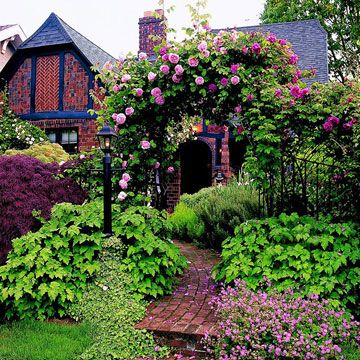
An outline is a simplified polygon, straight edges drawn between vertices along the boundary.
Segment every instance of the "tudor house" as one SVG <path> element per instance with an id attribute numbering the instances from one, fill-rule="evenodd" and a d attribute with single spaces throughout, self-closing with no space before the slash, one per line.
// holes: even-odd
<path id="1" fill-rule="evenodd" d="M 86 111 L 94 106 L 88 91 L 93 87 L 94 75 L 90 67 L 96 63 L 103 65 L 106 61 L 114 60 L 111 56 L 69 26 L 55 14 L 51 14 L 45 22 L 31 37 L 21 44 L 0 75 L 8 84 L 10 106 L 19 116 L 43 128 L 52 142 L 58 142 L 69 152 L 83 151 L 96 144 L 95 135 L 97 130 L 94 116 L 90 116 Z M 217 173 L 221 172 L 226 179 L 239 171 L 244 160 L 245 146 L 241 143 L 235 142 L 230 132 L 224 133 L 223 128 L 213 125 L 197 124 L 196 129 L 196 140 L 190 141 L 180 146 L 179 155 L 181 165 L 167 189 L 167 207 L 174 207 L 182 193 L 193 193 L 204 187 L 211 186 Z M 327 35 L 317 19 L 303 21 L 236 28 L 238 31 L 272 33 L 291 42 L 295 51 L 299 56 L 299 69 L 317 69 L 316 77 L 308 81 L 328 82 Z M 163 20 L 164 14 L 162 10 L 156 10 L 157 16 L 147 11 L 139 21 L 139 52 L 146 52 L 151 60 L 155 55 L 153 48 L 156 44 L 150 35 L 156 35 L 163 39 L 166 35 Z"/>
<path id="2" fill-rule="evenodd" d="M 72 153 L 86 149 L 94 145 L 97 128 L 95 117 L 86 112 L 93 107 L 93 102 L 88 92 L 94 86 L 94 73 L 90 68 L 97 63 L 103 64 L 107 61 L 113 61 L 114 58 L 71 27 L 56 15 L 52 13 L 39 29 L 18 47 L 15 53 L 7 63 L 0 75 L 8 86 L 9 104 L 12 110 L 23 119 L 27 120 L 43 129 L 47 134 L 51 142 L 59 142 L 65 150 Z"/>

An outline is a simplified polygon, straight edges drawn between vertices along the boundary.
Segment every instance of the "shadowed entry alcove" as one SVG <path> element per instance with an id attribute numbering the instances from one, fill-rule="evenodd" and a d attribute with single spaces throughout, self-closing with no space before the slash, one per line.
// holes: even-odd
<path id="1" fill-rule="evenodd" d="M 205 187 L 208 187 L 212 185 L 212 155 L 209 146 L 205 143 L 196 139 L 195 141 L 190 141 L 185 143 L 180 146 L 181 178 L 181 194 L 185 193 L 192 194 Z"/>

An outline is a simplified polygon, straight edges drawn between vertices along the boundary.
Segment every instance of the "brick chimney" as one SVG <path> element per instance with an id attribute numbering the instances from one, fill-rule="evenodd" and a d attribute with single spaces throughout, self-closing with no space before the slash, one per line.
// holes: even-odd
<path id="1" fill-rule="evenodd" d="M 155 17 L 153 11 L 144 11 L 144 17 L 139 19 L 139 52 L 145 52 L 150 59 L 155 57 L 155 53 L 153 50 L 154 47 L 160 43 L 161 43 L 162 39 L 166 38 L 166 28 L 163 22 L 164 18 L 164 12 L 161 8 L 154 11 L 160 16 Z M 149 38 L 149 35 L 155 35 L 160 36 L 158 40 L 154 41 Z"/>

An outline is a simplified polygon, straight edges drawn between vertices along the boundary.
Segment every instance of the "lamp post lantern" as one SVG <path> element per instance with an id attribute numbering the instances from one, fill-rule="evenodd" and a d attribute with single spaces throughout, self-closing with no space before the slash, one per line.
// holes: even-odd
<path id="1" fill-rule="evenodd" d="M 104 125 L 98 133 L 97 136 L 99 142 L 100 148 L 104 154 L 103 161 L 104 199 L 103 203 L 104 217 L 104 225 L 103 232 L 108 236 L 112 236 L 112 219 L 111 198 L 112 194 L 111 171 L 111 153 L 116 143 L 118 136 L 116 132 L 108 125 Z"/>

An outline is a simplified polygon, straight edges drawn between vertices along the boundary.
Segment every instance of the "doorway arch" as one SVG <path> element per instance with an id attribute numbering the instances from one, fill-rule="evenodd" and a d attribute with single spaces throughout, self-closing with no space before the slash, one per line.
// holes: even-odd
<path id="1" fill-rule="evenodd" d="M 180 147 L 181 180 L 181 194 L 185 193 L 192 194 L 205 187 L 208 187 L 212 185 L 212 154 L 208 145 L 204 142 L 197 140 L 184 143 Z"/>

